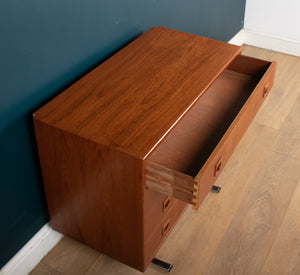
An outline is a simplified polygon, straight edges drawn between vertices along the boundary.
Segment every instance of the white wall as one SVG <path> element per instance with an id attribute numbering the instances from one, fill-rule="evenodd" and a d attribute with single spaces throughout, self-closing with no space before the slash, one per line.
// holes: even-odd
<path id="1" fill-rule="evenodd" d="M 289 40 L 293 40 L 300 43 L 300 0 L 246 0 L 245 20 L 244 29 L 256 32 Z"/>

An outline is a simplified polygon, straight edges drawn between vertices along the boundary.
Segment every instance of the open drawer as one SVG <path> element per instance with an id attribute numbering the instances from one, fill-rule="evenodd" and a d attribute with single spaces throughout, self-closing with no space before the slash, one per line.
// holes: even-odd
<path id="1" fill-rule="evenodd" d="M 216 80 L 208 90 L 194 104 L 153 151 L 146 160 L 146 186 L 151 189 L 171 196 L 191 204 L 197 209 L 209 191 L 239 142 L 273 85 L 276 63 L 239 55 Z"/>

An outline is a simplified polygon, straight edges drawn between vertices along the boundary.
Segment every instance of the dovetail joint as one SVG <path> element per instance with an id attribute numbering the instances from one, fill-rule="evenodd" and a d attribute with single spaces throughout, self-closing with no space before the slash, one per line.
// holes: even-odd
<path id="1" fill-rule="evenodd" d="M 192 205 L 195 206 L 197 205 L 199 188 L 199 182 L 197 181 L 196 180 L 194 184 L 193 197 L 193 201 Z"/>

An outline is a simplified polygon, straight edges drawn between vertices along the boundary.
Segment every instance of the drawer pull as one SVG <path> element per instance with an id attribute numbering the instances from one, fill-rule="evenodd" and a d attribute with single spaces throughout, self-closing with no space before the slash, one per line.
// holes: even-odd
<path id="1" fill-rule="evenodd" d="M 264 88 L 263 94 L 263 98 L 265 98 L 267 95 L 269 91 L 269 87 L 267 84 Z"/>
<path id="2" fill-rule="evenodd" d="M 170 225 L 170 219 L 168 219 L 166 223 L 163 225 L 162 230 L 162 235 L 164 236 L 169 229 Z"/>
<path id="3" fill-rule="evenodd" d="M 222 157 L 220 157 L 220 158 L 217 162 L 215 166 L 215 171 L 214 176 L 217 176 L 219 173 L 222 167 Z"/>
<path id="4" fill-rule="evenodd" d="M 162 211 L 165 212 L 168 208 L 170 205 L 170 199 L 168 196 L 164 201 L 162 207 Z"/>

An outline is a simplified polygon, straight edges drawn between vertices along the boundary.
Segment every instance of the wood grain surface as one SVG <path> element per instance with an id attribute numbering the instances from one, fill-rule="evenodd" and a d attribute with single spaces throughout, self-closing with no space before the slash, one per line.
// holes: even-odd
<path id="1" fill-rule="evenodd" d="M 132 155 L 139 158 L 145 158 L 151 151 L 162 137 L 174 126 L 180 116 L 186 112 L 196 100 L 214 81 L 228 65 L 240 52 L 240 47 L 218 41 L 160 27 L 155 27 L 137 39 L 70 87 L 34 114 L 36 119 L 55 127 L 118 150 Z"/>
<path id="2" fill-rule="evenodd" d="M 271 275 L 276 274 L 298 274 L 300 270 L 300 220 L 299 216 L 300 202 L 300 181 L 299 181 L 292 198 L 286 213 L 274 242 L 262 270 L 262 273 Z"/>
<path id="3" fill-rule="evenodd" d="M 51 266 L 55 271 L 61 274 L 68 273 L 68 274 L 77 275 L 84 274 L 97 259 L 100 254 L 96 251 L 78 242 L 76 242 L 69 238 L 65 237 L 57 244 L 56 248 L 56 252 L 52 251 L 48 253 L 46 258 L 43 260 L 43 264 L 46 265 L 46 270 Z M 39 273 L 35 273 L 39 275 L 45 273 L 41 272 Z"/>
<path id="4" fill-rule="evenodd" d="M 282 125 L 282 130 L 274 146 L 274 151 L 285 154 L 289 156 L 294 157 L 300 159 L 300 103 L 300 93 L 298 97 L 295 102 L 295 103 L 292 107 L 291 111 L 289 113 L 283 126 Z M 300 79 L 300 75 L 299 73 L 299 77 Z"/>
<path id="5" fill-rule="evenodd" d="M 39 153 L 48 207 L 51 220 L 51 226 L 56 230 L 95 249 L 136 268 L 141 270 L 145 268 L 143 255 L 143 200 L 142 161 L 120 152 L 114 151 L 77 136 L 55 128 L 37 120 L 34 120 Z"/>
<path id="6" fill-rule="evenodd" d="M 248 191 L 247 197 L 243 200 L 232 221 L 218 246 L 218 251 L 214 254 L 206 268 L 203 274 L 242 274 L 246 272 L 249 274 L 258 274 L 264 265 L 270 249 L 276 237 L 277 232 L 279 228 L 300 177 L 300 161 L 272 151 L 267 155 L 257 175 L 255 177 Z M 224 253 L 225 249 L 228 252 Z"/>

